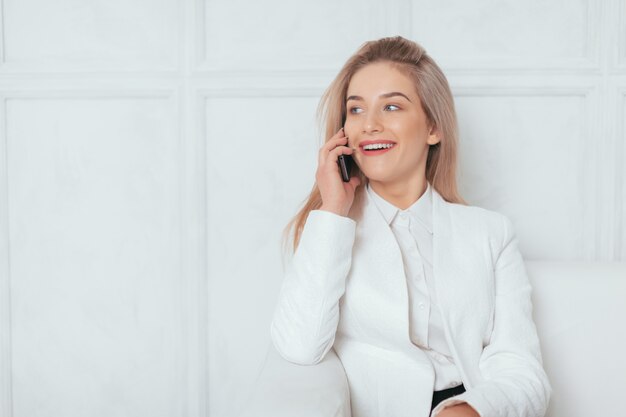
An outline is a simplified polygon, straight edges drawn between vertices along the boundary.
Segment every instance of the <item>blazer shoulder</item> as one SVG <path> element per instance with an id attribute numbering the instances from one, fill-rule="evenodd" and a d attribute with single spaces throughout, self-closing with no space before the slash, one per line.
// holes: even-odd
<path id="1" fill-rule="evenodd" d="M 511 225 L 510 219 L 502 213 L 492 210 L 477 206 L 466 205 L 455 203 L 448 203 L 451 211 L 453 212 L 456 219 L 471 228 L 476 228 L 478 232 L 482 231 L 487 233 L 492 237 L 496 237 L 503 238 L 506 233 L 506 229 Z"/>

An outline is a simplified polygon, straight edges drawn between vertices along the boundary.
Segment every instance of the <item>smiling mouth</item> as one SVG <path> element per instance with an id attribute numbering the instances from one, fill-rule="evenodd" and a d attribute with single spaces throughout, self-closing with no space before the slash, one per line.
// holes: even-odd
<path id="1" fill-rule="evenodd" d="M 361 147 L 365 150 L 370 150 L 387 149 L 392 147 L 396 145 L 391 143 L 387 144 L 388 143 L 384 144 L 372 144 L 364 145 Z"/>
<path id="2" fill-rule="evenodd" d="M 394 148 L 396 145 L 395 143 L 391 144 L 392 143 L 386 143 L 384 144 L 368 144 L 360 147 L 363 154 L 372 156 L 382 154 Z"/>

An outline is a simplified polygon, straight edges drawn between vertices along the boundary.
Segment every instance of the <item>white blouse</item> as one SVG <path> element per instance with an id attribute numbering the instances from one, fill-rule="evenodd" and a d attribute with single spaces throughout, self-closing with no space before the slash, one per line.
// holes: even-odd
<path id="1" fill-rule="evenodd" d="M 434 287 L 432 243 L 432 190 L 429 182 L 426 191 L 407 210 L 402 210 L 387 201 L 375 192 L 367 183 L 366 189 L 393 232 L 401 250 L 407 282 L 409 305 L 410 340 L 424 351 L 432 362 L 435 372 L 435 391 L 461 385 L 461 377 L 454 362 L 445 337 L 441 315 Z"/>

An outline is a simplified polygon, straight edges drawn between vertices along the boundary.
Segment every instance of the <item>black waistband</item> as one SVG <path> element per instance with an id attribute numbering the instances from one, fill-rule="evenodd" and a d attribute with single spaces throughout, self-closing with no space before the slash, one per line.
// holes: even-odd
<path id="1" fill-rule="evenodd" d="M 431 407 L 431 411 L 441 402 L 448 398 L 458 395 L 466 391 L 463 384 L 454 387 L 438 391 L 434 391 L 432 401 Z"/>

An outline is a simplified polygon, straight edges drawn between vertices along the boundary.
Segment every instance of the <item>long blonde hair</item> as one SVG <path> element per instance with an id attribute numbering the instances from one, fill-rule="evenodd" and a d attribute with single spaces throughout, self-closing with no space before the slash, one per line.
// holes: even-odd
<path id="1" fill-rule="evenodd" d="M 468 205 L 458 193 L 456 178 L 458 135 L 457 121 L 453 97 L 446 78 L 441 69 L 419 44 L 399 36 L 382 38 L 364 43 L 346 63 L 322 96 L 317 111 L 318 120 L 327 141 L 341 128 L 346 115 L 346 94 L 352 76 L 359 70 L 369 64 L 382 61 L 391 63 L 408 76 L 414 80 L 417 92 L 429 124 L 439 130 L 440 140 L 437 144 L 429 146 L 426 167 L 426 178 L 431 185 L 448 202 Z M 286 226 L 283 232 L 283 249 L 289 235 L 293 229 L 293 253 L 297 249 L 304 226 L 310 211 L 321 208 L 322 200 L 316 181 L 308 197 L 299 211 Z M 368 180 L 357 165 L 353 163 L 352 176 L 357 175 L 361 181 L 355 192 L 355 198 L 348 217 L 356 219 L 362 204 L 362 197 Z"/>

